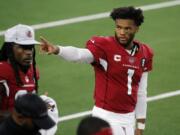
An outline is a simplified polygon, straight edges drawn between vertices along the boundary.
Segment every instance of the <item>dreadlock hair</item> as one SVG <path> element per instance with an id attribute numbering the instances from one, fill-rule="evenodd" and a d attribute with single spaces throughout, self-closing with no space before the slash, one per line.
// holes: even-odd
<path id="1" fill-rule="evenodd" d="M 144 22 L 144 18 L 143 13 L 141 9 L 136 9 L 132 6 L 128 6 L 130 7 L 125 7 L 117 8 L 113 9 L 113 10 L 110 15 L 111 18 L 115 21 L 117 19 L 130 19 L 134 20 L 135 24 L 138 26 L 139 26 Z"/>
<path id="2" fill-rule="evenodd" d="M 4 42 L 4 43 L 0 51 L 0 61 L 5 61 L 9 60 L 11 65 L 12 65 L 13 71 L 14 69 L 14 74 L 16 79 L 16 83 L 18 86 L 22 86 L 23 84 L 23 83 L 20 77 L 19 72 L 17 64 L 18 66 L 18 64 L 15 58 L 13 48 L 13 44 L 15 43 L 11 42 Z M 36 67 L 35 54 L 35 50 L 34 48 L 33 55 L 33 75 L 35 83 L 35 88 L 37 92 L 38 90 L 38 83 L 37 78 Z"/>
<path id="3" fill-rule="evenodd" d="M 36 65 L 35 54 L 36 56 L 35 48 L 34 46 L 33 57 L 33 73 L 34 71 L 33 75 L 35 83 L 35 89 L 38 94 L 38 82 L 37 78 Z"/>

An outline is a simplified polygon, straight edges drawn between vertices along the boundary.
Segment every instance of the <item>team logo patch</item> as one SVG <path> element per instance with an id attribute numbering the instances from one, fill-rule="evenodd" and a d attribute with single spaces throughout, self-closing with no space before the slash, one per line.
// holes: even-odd
<path id="1" fill-rule="evenodd" d="M 135 58 L 133 57 L 129 57 L 129 63 L 133 64 L 135 62 Z"/>
<path id="2" fill-rule="evenodd" d="M 26 75 L 25 78 L 26 83 L 30 82 L 29 81 L 29 79 Z"/>
<path id="3" fill-rule="evenodd" d="M 114 61 L 119 62 L 121 61 L 121 55 L 116 55 L 118 54 L 114 55 Z"/>
<path id="4" fill-rule="evenodd" d="M 31 38 L 32 36 L 32 35 L 31 31 L 28 31 L 27 33 L 27 37 Z"/>

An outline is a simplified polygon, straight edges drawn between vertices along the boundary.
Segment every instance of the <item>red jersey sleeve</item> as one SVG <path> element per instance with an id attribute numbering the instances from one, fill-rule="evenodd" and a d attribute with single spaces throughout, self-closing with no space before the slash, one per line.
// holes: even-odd
<path id="1" fill-rule="evenodd" d="M 103 49 L 103 38 L 99 37 L 92 37 L 91 39 L 87 41 L 86 46 L 86 48 L 90 50 L 94 57 L 94 61 L 97 63 L 99 63 L 100 57 L 102 59 L 106 59 L 106 55 L 104 50 Z"/>
<path id="2" fill-rule="evenodd" d="M 152 49 L 146 45 L 143 46 L 143 51 L 145 56 L 145 60 L 141 62 L 144 62 L 144 72 L 147 72 L 152 70 L 153 66 L 153 58 L 154 54 Z"/>
<path id="3" fill-rule="evenodd" d="M 3 63 L 5 62 L 0 62 L 0 82 L 4 80 L 8 80 L 9 76 L 8 78 L 9 72 L 10 72 L 8 67 L 7 64 Z"/>

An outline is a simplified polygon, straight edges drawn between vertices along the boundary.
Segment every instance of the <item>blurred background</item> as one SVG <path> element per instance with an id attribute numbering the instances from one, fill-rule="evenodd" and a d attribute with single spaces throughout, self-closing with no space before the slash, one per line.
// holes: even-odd
<path id="1" fill-rule="evenodd" d="M 150 45 L 154 51 L 154 64 L 153 71 L 149 74 L 148 93 L 148 97 L 154 96 L 168 92 L 176 91 L 180 89 L 180 55 L 177 54 L 180 52 L 180 32 L 179 28 L 180 24 L 180 5 L 176 5 L 164 8 L 160 8 L 144 11 L 145 21 L 143 25 L 140 28 L 139 32 L 136 36 L 137 39 Z M 3 31 L 19 23 L 36 26 L 39 24 L 47 23 L 60 20 L 69 19 L 78 17 L 110 12 L 114 7 L 129 6 L 143 7 L 152 4 L 167 2 L 174 2 L 170 0 L 100 0 L 32 0 L 0 0 L 0 47 L 3 43 Z M 37 46 L 36 58 L 38 67 L 40 71 L 39 92 L 42 94 L 47 91 L 50 97 L 53 97 L 57 102 L 60 114 L 60 118 L 72 114 L 91 110 L 93 106 L 94 73 L 92 67 L 86 64 L 76 64 L 64 61 L 56 56 L 48 56 L 39 53 L 39 47 Z M 43 36 L 55 44 L 64 45 L 64 46 L 69 45 L 80 47 L 84 47 L 87 40 L 94 35 L 103 36 L 114 34 L 114 22 L 106 15 L 106 17 L 99 19 L 90 20 L 45 28 L 36 27 L 36 38 L 38 41 L 40 36 Z M 174 96 L 169 98 L 153 101 L 148 103 L 148 109 L 146 129 L 144 135 L 180 135 L 180 96 Z M 59 122 L 57 135 L 75 135 L 77 126 L 82 117 L 65 121 Z"/>

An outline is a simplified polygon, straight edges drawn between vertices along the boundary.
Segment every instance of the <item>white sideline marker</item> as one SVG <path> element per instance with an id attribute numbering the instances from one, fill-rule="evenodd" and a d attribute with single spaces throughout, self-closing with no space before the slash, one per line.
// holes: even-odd
<path id="1" fill-rule="evenodd" d="M 39 30 L 37 29 L 42 29 L 54 27 L 59 26 L 70 24 L 81 22 L 87 21 L 100 19 L 109 17 L 110 12 L 105 12 L 101 13 L 92 15 L 83 16 L 67 19 L 54 21 L 52 22 L 44 23 L 33 25 L 31 25 L 34 29 Z M 171 1 L 159 3 L 153 4 L 142 6 L 136 7 L 139 8 L 140 8 L 145 11 L 157 9 L 169 7 L 174 6 L 180 5 L 180 0 L 173 0 L 175 1 Z M 0 31 L 0 36 L 4 35 L 4 32 L 6 31 Z"/>
<path id="2" fill-rule="evenodd" d="M 178 90 L 174 91 L 165 93 L 150 97 L 148 97 L 147 102 L 150 102 L 158 100 L 167 98 L 180 95 L 180 90 Z M 91 115 L 91 110 L 83 112 L 72 114 L 73 115 L 68 115 L 60 117 L 58 121 L 60 122 L 67 121 L 69 120 L 78 118 L 83 117 L 89 115 Z"/>

